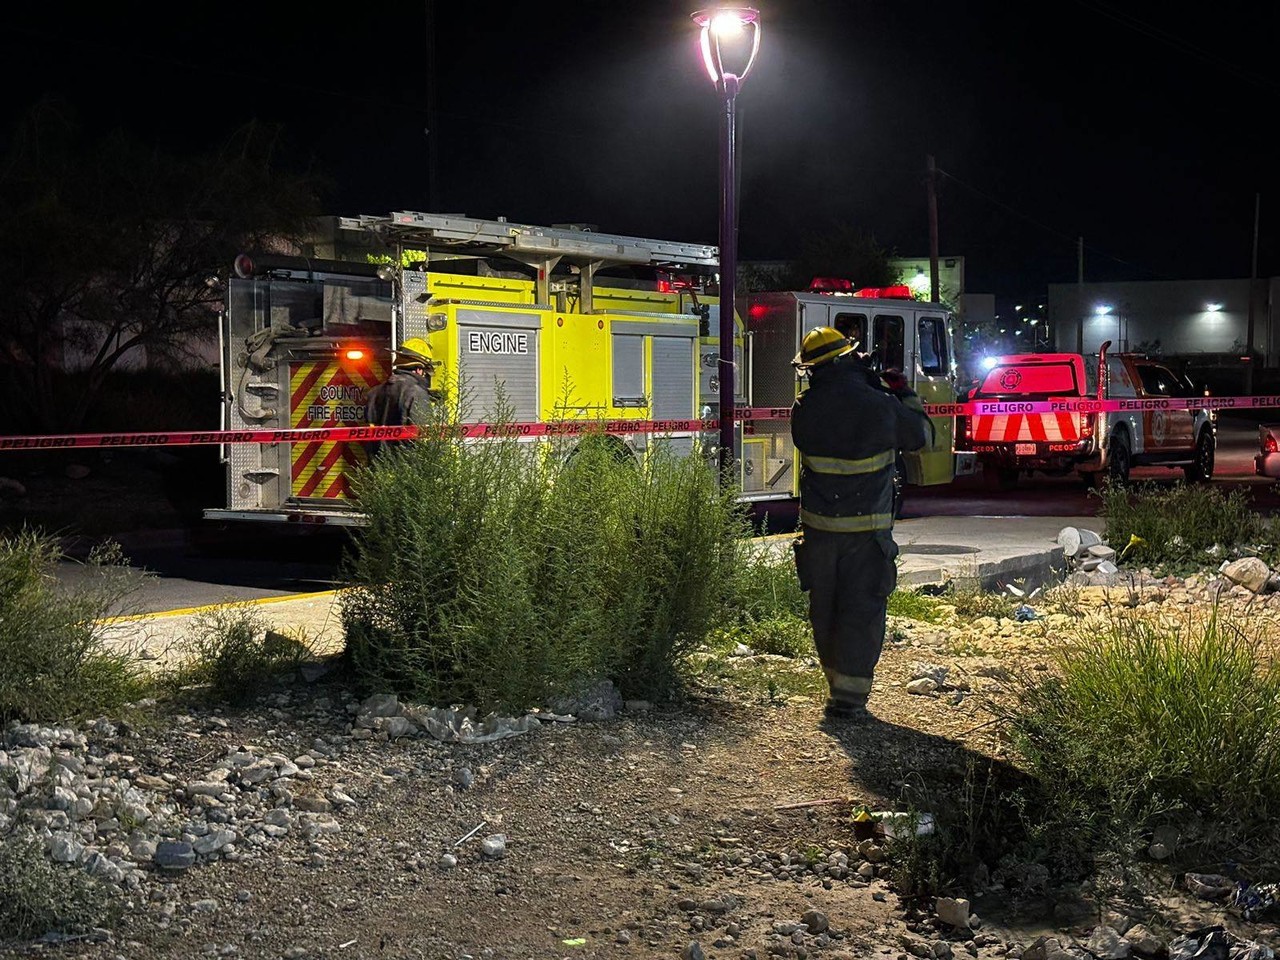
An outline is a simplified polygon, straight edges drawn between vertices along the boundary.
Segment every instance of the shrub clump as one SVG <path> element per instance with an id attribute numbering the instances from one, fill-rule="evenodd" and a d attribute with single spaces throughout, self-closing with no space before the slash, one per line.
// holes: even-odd
<path id="1" fill-rule="evenodd" d="M 115 545 L 94 551 L 75 587 L 64 587 L 54 575 L 62 553 L 54 539 L 29 530 L 0 538 L 0 723 L 13 719 L 28 721 L 59 721 L 107 711 L 137 698 L 147 686 L 137 657 L 113 641 L 113 619 L 125 612 L 135 585 Z"/>
<path id="2" fill-rule="evenodd" d="M 1120 617 L 1100 636 L 1084 637 L 1060 652 L 1057 674 L 1048 680 L 1024 682 L 1007 720 L 1013 741 L 1029 770 L 1055 799 L 1044 807 L 1065 831 L 1100 838 L 1149 828 L 1166 819 L 1186 824 L 1212 824 L 1219 837 L 1275 837 L 1271 826 L 1280 814 L 1280 671 L 1258 646 L 1234 626 L 1215 617 L 1172 630 L 1135 617 Z"/>
<path id="3" fill-rule="evenodd" d="M 1005 593 L 986 591 L 976 586 L 953 587 L 946 597 L 946 601 L 954 607 L 956 617 L 968 621 L 986 617 L 996 619 L 1011 618 L 1019 604 L 1019 600 Z"/>
<path id="4" fill-rule="evenodd" d="M 593 435 L 566 445 L 524 443 L 506 436 L 473 445 L 446 428 L 429 437 L 385 451 L 358 481 L 358 494 L 369 523 L 355 534 L 342 606 L 348 658 L 361 685 L 371 691 L 392 691 L 424 701 L 522 709 L 579 691 L 598 678 L 612 678 L 629 697 L 659 698 L 674 691 L 682 659 L 705 637 L 731 595 L 731 575 L 743 551 L 746 521 L 731 491 L 720 490 L 714 471 L 700 455 L 682 456 L 660 444 L 640 460 L 613 438 Z"/>
<path id="5" fill-rule="evenodd" d="M 306 643 L 270 629 L 255 606 L 242 603 L 229 603 L 203 611 L 194 617 L 185 640 L 185 657 L 172 681 L 179 685 L 206 685 L 214 698 L 231 703 L 247 703 L 259 696 L 263 690 L 283 674 L 295 670 L 313 656 Z"/>
<path id="6" fill-rule="evenodd" d="M 121 903 L 115 889 L 95 880 L 81 868 L 56 866 L 45 855 L 41 844 L 32 836 L 0 836 L 0 940 L 31 940 L 52 932 L 71 935 L 86 933 L 97 927 L 111 926 L 119 918 Z"/>
<path id="7" fill-rule="evenodd" d="M 1108 485 L 1101 491 L 1101 515 L 1105 520 L 1105 535 L 1108 542 L 1120 549 L 1134 542 L 1125 555 L 1128 559 L 1150 564 L 1161 563 L 1180 568 L 1203 565 L 1208 550 L 1240 546 L 1260 546 L 1266 558 L 1273 562 L 1280 559 L 1277 524 L 1251 509 L 1247 493 L 1240 490 L 1225 491 L 1215 486 L 1178 484 L 1168 487 L 1148 483 L 1127 487 Z"/>

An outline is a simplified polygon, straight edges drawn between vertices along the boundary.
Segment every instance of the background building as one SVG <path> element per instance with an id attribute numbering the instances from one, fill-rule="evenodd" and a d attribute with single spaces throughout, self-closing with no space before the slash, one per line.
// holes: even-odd
<path id="1" fill-rule="evenodd" d="M 1249 350 L 1250 279 L 1239 279 L 1063 284 L 1048 285 L 1048 315 L 1057 351 L 1096 354 L 1103 341 L 1111 340 L 1111 349 L 1141 352 L 1165 359 L 1216 390 L 1242 388 L 1249 365 L 1254 365 L 1254 386 L 1274 380 L 1280 364 L 1280 318 L 1277 314 L 1276 295 L 1280 290 L 1280 278 L 1258 279 L 1253 290 L 1253 350 Z"/>

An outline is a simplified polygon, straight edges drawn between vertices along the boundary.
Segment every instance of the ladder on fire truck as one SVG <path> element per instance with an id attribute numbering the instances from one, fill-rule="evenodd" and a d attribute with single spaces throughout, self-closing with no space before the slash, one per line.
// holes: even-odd
<path id="1" fill-rule="evenodd" d="M 597 271 L 610 266 L 645 265 L 673 271 L 713 272 L 719 265 L 719 249 L 713 245 L 661 241 L 562 227 L 545 227 L 451 215 L 398 210 L 388 216 L 342 217 L 337 223 L 341 230 L 374 234 L 398 250 L 409 249 L 446 252 L 464 256 L 503 256 L 535 269 L 537 302 L 550 302 L 552 271 L 562 260 L 579 267 L 582 313 L 593 313 L 591 293 Z"/>

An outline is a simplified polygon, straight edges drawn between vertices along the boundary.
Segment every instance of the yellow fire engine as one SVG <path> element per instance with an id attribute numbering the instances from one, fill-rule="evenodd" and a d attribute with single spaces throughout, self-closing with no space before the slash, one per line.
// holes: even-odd
<path id="1" fill-rule="evenodd" d="M 584 420 L 685 421 L 715 417 L 718 400 L 718 299 L 708 292 L 718 267 L 717 247 L 418 212 L 398 212 L 386 217 L 339 218 L 334 260 L 247 254 L 237 258 L 220 321 L 223 429 L 247 431 L 365 424 L 365 394 L 389 375 L 392 346 L 414 337 L 427 339 L 437 362 L 435 386 L 454 392 L 464 383 L 466 421 L 489 422 L 501 406 L 520 423 Z M 222 449 L 227 471 L 227 505 L 204 511 L 208 518 L 353 524 L 362 520 L 349 486 L 351 471 L 366 460 L 357 443 L 304 441 L 229 445 Z M 832 301 L 825 293 L 768 295 L 745 302 L 735 352 L 739 405 L 789 407 L 797 386 L 789 363 L 805 330 L 830 319 L 817 306 Z M 750 500 L 794 497 L 796 461 L 785 420 L 747 423 L 739 429 L 743 495 Z M 698 439 L 714 444 L 715 435 L 692 428 L 621 435 L 619 440 L 639 457 L 656 442 L 692 452 Z M 905 470 L 911 482 L 947 482 L 954 471 L 949 418 L 934 453 Z M 937 358 L 918 344 L 926 325 L 898 301 L 899 348 L 904 371 Z M 949 372 L 908 375 L 936 403 L 954 398 Z M 949 322 L 938 332 L 950 357 Z"/>

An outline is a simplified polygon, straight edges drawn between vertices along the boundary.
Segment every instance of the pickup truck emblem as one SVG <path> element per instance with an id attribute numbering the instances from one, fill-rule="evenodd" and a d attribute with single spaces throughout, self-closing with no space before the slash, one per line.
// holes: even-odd
<path id="1" fill-rule="evenodd" d="M 999 382 L 1002 388 L 1006 390 L 1014 390 L 1022 382 L 1022 374 L 1016 369 L 1011 368 L 1004 371 L 1001 376 Z"/>

